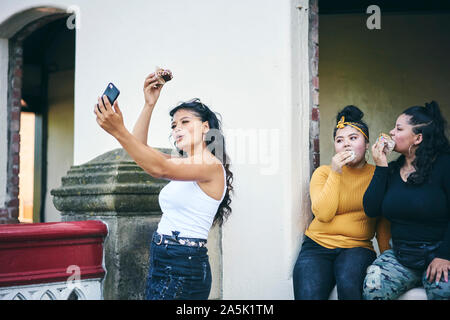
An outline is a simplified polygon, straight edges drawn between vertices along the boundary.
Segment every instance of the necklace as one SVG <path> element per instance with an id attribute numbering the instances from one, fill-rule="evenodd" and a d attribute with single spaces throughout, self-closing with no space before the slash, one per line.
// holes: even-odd
<path id="1" fill-rule="evenodd" d="M 416 171 L 414 167 L 412 167 L 408 169 L 407 169 L 404 167 L 403 166 L 400 170 L 400 174 L 403 180 L 406 181 L 410 174 Z"/>

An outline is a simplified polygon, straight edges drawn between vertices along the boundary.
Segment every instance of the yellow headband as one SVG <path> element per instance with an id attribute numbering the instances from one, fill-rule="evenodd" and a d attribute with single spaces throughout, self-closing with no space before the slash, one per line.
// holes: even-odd
<path id="1" fill-rule="evenodd" d="M 345 118 L 346 117 L 342 116 L 336 127 L 337 128 L 341 129 L 345 127 L 345 125 L 348 125 L 358 130 L 364 135 L 367 140 L 369 140 L 369 139 L 366 134 L 362 131 L 362 129 L 357 126 L 356 123 L 352 122 L 345 122 Z"/>

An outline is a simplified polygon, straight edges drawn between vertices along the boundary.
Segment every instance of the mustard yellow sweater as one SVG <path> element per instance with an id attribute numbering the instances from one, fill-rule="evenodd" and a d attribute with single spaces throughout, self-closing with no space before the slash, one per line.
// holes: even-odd
<path id="1" fill-rule="evenodd" d="M 363 196 L 372 178 L 375 169 L 373 165 L 367 164 L 362 168 L 352 168 L 344 166 L 341 174 L 334 172 L 328 164 L 316 169 L 312 176 L 310 184 L 310 195 L 314 217 L 305 234 L 313 240 L 324 247 L 332 249 L 337 248 L 363 247 L 374 250 L 371 241 L 375 233 L 380 252 L 389 249 L 390 229 L 389 222 L 383 218 L 370 218 L 365 215 L 363 207 Z"/>

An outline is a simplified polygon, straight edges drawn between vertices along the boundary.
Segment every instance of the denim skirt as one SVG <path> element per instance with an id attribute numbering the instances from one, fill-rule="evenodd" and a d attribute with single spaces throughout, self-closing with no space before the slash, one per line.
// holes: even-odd
<path id="1" fill-rule="evenodd" d="M 204 300 L 208 299 L 211 287 L 212 278 L 210 266 L 206 247 L 197 247 L 175 244 L 158 244 L 157 235 L 155 232 L 150 246 L 149 271 L 146 288 L 145 296 L 147 300 Z"/>

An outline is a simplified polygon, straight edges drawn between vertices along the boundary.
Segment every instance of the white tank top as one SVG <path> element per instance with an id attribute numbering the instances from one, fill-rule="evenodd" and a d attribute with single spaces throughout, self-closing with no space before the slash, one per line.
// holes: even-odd
<path id="1" fill-rule="evenodd" d="M 209 231 L 212 225 L 214 217 L 225 195 L 227 187 L 226 182 L 226 173 L 224 167 L 222 166 L 224 173 L 224 190 L 220 200 L 216 200 L 205 193 L 195 181 L 170 181 L 161 191 L 159 195 L 159 203 L 163 213 L 157 229 L 158 234 L 172 235 L 172 231 L 180 231 L 179 237 L 183 237 L 207 239 Z"/>

